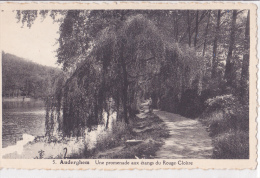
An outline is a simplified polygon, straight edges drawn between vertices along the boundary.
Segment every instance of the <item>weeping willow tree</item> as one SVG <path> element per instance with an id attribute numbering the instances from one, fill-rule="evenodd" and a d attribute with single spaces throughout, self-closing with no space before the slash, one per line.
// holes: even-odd
<path id="1" fill-rule="evenodd" d="M 176 98 L 171 101 L 180 100 L 184 91 L 188 89 L 194 87 L 200 91 L 203 65 L 203 59 L 196 57 L 196 53 L 188 47 L 179 47 L 178 44 L 173 43 L 165 37 L 163 31 L 159 30 L 154 23 L 143 15 L 133 15 L 122 21 L 121 25 L 115 24 L 111 24 L 99 32 L 97 36 L 93 41 L 91 51 L 87 54 L 81 56 L 81 62 L 71 77 L 58 83 L 61 87 L 57 87 L 54 97 L 50 100 L 51 106 L 46 120 L 50 123 L 57 119 L 62 132 L 66 136 L 80 136 L 84 134 L 86 128 L 90 128 L 94 125 L 100 124 L 104 124 L 108 125 L 110 111 L 115 111 L 119 120 L 124 121 L 127 125 L 130 119 L 136 112 L 141 99 L 146 95 L 150 95 L 154 94 L 159 98 L 167 98 L 169 96 Z M 107 112 L 107 123 L 103 123 L 104 112 Z M 111 107 L 111 99 L 114 105 Z M 171 102 L 172 106 L 177 103 Z M 58 112 L 55 116 L 54 111 Z"/>
<path id="2" fill-rule="evenodd" d="M 92 125 L 102 123 L 103 114 L 106 110 L 109 114 L 109 100 L 112 98 L 115 104 L 114 109 L 117 113 L 118 117 L 123 118 L 125 123 L 129 123 L 129 118 L 133 109 L 135 109 L 137 96 L 135 94 L 139 88 L 140 82 L 158 73 L 160 65 L 164 55 L 164 46 L 163 41 L 160 36 L 158 30 L 153 23 L 141 15 L 137 15 L 129 18 L 119 29 L 112 25 L 101 31 L 96 40 L 91 53 L 86 58 L 82 65 L 78 68 L 74 74 L 66 83 L 64 87 L 63 116 L 63 126 L 66 135 L 80 135 L 86 126 L 89 127 Z"/>
<path id="3" fill-rule="evenodd" d="M 45 134 L 50 140 L 52 137 L 53 136 L 63 132 L 63 127 L 62 129 L 63 121 L 62 103 L 63 101 L 63 87 L 67 78 L 67 76 L 62 73 L 51 83 L 50 87 L 51 86 L 49 90 L 51 90 L 49 96 L 45 98 L 46 108 L 45 127 Z"/>
<path id="4" fill-rule="evenodd" d="M 197 96 L 201 95 L 202 87 L 202 79 L 205 71 L 205 61 L 203 57 L 199 57 L 196 53 L 195 50 L 187 46 L 180 46 L 176 43 L 166 42 L 165 49 L 165 62 L 161 64 L 161 69 L 158 75 L 151 80 L 150 90 L 150 94 L 154 102 L 154 107 L 158 107 L 164 110 L 177 113 L 181 113 L 182 108 L 187 109 L 181 105 L 180 107 L 180 103 L 185 96 L 185 91 L 194 91 Z"/>

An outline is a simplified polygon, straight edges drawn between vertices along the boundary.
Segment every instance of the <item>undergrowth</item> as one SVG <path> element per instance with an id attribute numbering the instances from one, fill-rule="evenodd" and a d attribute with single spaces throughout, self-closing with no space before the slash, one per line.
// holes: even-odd
<path id="1" fill-rule="evenodd" d="M 200 119 L 208 128 L 210 135 L 213 139 L 214 150 L 213 153 L 213 158 L 218 159 L 249 159 L 249 116 L 248 106 L 242 104 L 235 96 L 231 95 L 221 95 L 206 101 L 207 108 L 200 118 Z"/>
<path id="2" fill-rule="evenodd" d="M 135 117 L 131 121 L 128 125 L 122 122 L 117 122 L 113 125 L 112 130 L 100 135 L 97 139 L 96 145 L 94 149 L 88 149 L 86 145 L 84 153 L 84 157 L 90 158 L 123 159 L 145 158 L 147 159 L 155 157 L 155 153 L 163 143 L 163 139 L 169 136 L 169 134 L 162 120 L 158 117 L 151 113 L 146 119 L 142 119 Z M 127 145 L 126 142 L 128 140 L 142 140 L 142 142 L 138 144 L 134 145 Z M 141 127 L 142 129 L 137 130 Z"/>

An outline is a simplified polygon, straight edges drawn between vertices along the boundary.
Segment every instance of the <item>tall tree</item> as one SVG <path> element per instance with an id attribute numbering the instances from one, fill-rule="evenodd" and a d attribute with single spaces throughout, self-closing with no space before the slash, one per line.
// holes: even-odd
<path id="1" fill-rule="evenodd" d="M 190 48 L 191 45 L 191 23 L 190 16 L 190 12 L 191 11 L 187 10 L 187 21 L 188 29 L 187 27 L 188 31 L 188 42 Z"/>
<path id="2" fill-rule="evenodd" d="M 237 14 L 237 10 L 233 10 L 232 17 L 231 31 L 230 35 L 229 46 L 227 58 L 226 62 L 225 73 L 225 78 L 227 81 L 227 86 L 232 86 L 234 81 L 234 73 L 233 69 L 234 65 L 232 59 L 233 56 L 232 55 L 234 47 L 235 41 L 236 25 Z"/>
<path id="3" fill-rule="evenodd" d="M 213 52 L 212 65 L 212 69 L 211 78 L 215 78 L 217 74 L 217 68 L 218 64 L 217 59 L 217 51 L 218 41 L 220 29 L 220 24 L 221 14 L 221 10 L 218 10 L 217 20 L 217 24 L 216 27 L 214 40 L 213 45 Z"/>
<path id="4" fill-rule="evenodd" d="M 250 11 L 248 11 L 245 30 L 244 48 L 244 52 L 242 66 L 241 79 L 240 83 L 241 87 L 241 96 L 248 96 L 248 89 L 249 71 L 249 58 L 250 40 Z"/>
<path id="5" fill-rule="evenodd" d="M 129 123 L 128 116 L 127 104 L 128 102 L 128 93 L 127 95 L 128 87 L 128 82 L 127 71 L 126 64 L 124 56 L 125 48 L 126 43 L 125 39 L 123 39 L 119 42 L 121 43 L 120 47 L 121 45 L 120 54 L 120 59 L 119 59 L 121 64 L 123 76 L 122 94 L 123 110 L 123 115 L 124 119 L 127 124 Z"/>
<path id="6" fill-rule="evenodd" d="M 189 10 L 181 11 L 158 11 L 150 10 L 140 11 L 116 10 L 108 11 L 97 10 L 83 11 L 63 11 L 59 31 L 60 36 L 59 40 L 60 46 L 58 50 L 59 61 L 65 71 L 68 79 L 62 87 L 60 103 L 58 107 L 63 107 L 63 123 L 66 127 L 66 135 L 79 131 L 81 126 L 87 126 L 100 123 L 104 111 L 109 112 L 110 108 L 107 104 L 111 97 L 115 104 L 115 108 L 118 118 L 128 123 L 138 100 L 140 101 L 143 95 L 154 95 L 154 98 L 160 98 L 162 103 L 178 113 L 179 104 L 188 90 L 202 91 L 204 86 L 210 87 L 206 80 L 202 85 L 202 76 L 205 72 L 214 79 L 217 75 L 217 68 L 224 71 L 225 67 L 220 61 L 222 54 L 226 59 L 226 49 L 230 46 L 229 37 L 230 28 L 228 23 L 229 13 L 223 17 L 225 23 L 222 22 L 222 11 L 193 11 Z M 205 64 L 210 63 L 210 59 L 204 57 L 208 46 L 213 46 L 212 68 L 208 69 Z M 248 72 L 244 60 L 241 78 L 241 86 L 245 84 L 244 79 Z M 21 13 L 21 19 L 25 18 L 34 19 L 35 12 L 26 11 L 25 15 Z M 239 43 L 239 49 L 233 50 L 233 55 L 242 51 L 243 46 Z M 216 21 L 215 30 L 211 30 L 212 20 Z M 202 55 L 196 54 L 201 45 L 203 51 Z M 198 38 L 198 34 L 205 34 L 204 38 Z M 50 11 L 53 16 L 60 12 Z M 244 19 L 242 15 L 238 22 L 243 22 Z M 237 43 L 242 41 L 240 36 Z M 240 27 L 240 33 L 244 29 Z M 40 84 L 34 86 L 39 88 Z M 207 20 L 202 19 L 207 16 Z M 222 35 L 220 40 L 220 30 Z M 190 48 L 193 44 L 195 48 Z M 248 58 L 244 54 L 244 59 Z M 107 123 L 109 123 L 109 113 Z M 203 29 L 204 33 L 199 30 Z"/>
<path id="7" fill-rule="evenodd" d="M 178 41 L 179 29 L 179 22 L 178 9 L 174 14 L 174 33 L 175 41 Z"/>
<path id="8" fill-rule="evenodd" d="M 194 44 L 195 49 L 197 45 L 198 32 L 199 24 L 199 10 L 197 10 L 196 13 L 196 22 L 195 31 Z"/>
<path id="9" fill-rule="evenodd" d="M 205 32 L 205 36 L 203 50 L 203 56 L 205 56 L 206 47 L 207 43 L 208 33 L 209 26 L 211 14 L 211 13 L 210 9 L 208 13 L 208 18 L 206 27 Z"/>

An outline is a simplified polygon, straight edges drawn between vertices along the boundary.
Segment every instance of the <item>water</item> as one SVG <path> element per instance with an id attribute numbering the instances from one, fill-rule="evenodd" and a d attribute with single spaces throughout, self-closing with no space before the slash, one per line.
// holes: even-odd
<path id="1" fill-rule="evenodd" d="M 64 142 L 58 143 L 50 143 L 38 142 L 24 147 L 28 142 L 34 140 L 34 137 L 39 136 L 45 136 L 45 103 L 41 100 L 30 99 L 28 98 L 24 100 L 24 102 L 22 98 L 16 99 L 12 98 L 10 99 L 3 99 L 3 134 L 2 143 L 3 147 L 2 152 L 3 158 L 14 159 L 30 159 L 35 158 L 38 154 L 38 150 L 44 150 L 44 158 L 56 158 L 62 154 L 63 148 L 68 147 L 68 155 L 75 153 L 79 153 L 83 147 L 87 145 L 89 149 L 94 148 L 99 137 L 102 137 L 102 135 L 106 135 L 109 131 L 112 131 L 112 126 L 116 119 L 116 112 L 110 114 L 108 129 L 106 129 L 104 123 L 97 126 L 91 131 L 86 130 L 86 135 L 81 138 L 73 138 L 65 139 Z M 107 113 L 104 112 L 103 118 L 105 124 L 107 119 Z"/>
<path id="2" fill-rule="evenodd" d="M 3 109 L 2 126 L 3 130 L 2 131 L 2 146 L 3 148 L 17 144 L 21 140 L 23 140 L 23 135 L 26 134 L 34 136 L 45 136 L 45 107 L 44 101 L 40 100 L 33 99 L 27 98 L 23 100 L 22 98 L 10 98 L 12 99 L 6 98 L 8 99 L 3 99 L 2 105 Z"/>
<path id="3" fill-rule="evenodd" d="M 114 113 L 110 114 L 108 128 L 107 130 L 104 124 L 101 124 L 95 127 L 95 129 L 91 131 L 90 132 L 86 130 L 85 137 L 86 138 L 84 138 L 87 144 L 89 149 L 95 148 L 96 144 L 98 140 L 98 137 L 102 137 L 102 135 L 106 135 L 107 133 L 112 131 L 112 128 L 115 121 L 116 123 L 116 118 L 117 114 L 116 112 L 112 112 Z M 108 122 L 107 121 L 107 114 L 105 111 L 103 114 L 104 123 Z"/>

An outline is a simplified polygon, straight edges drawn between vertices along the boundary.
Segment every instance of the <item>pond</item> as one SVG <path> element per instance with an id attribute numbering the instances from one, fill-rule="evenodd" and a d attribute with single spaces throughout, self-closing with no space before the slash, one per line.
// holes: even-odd
<path id="1" fill-rule="evenodd" d="M 45 132 L 45 105 L 43 100 L 40 100 L 28 98 L 22 99 L 24 98 L 3 98 L 2 107 L 3 111 L 2 124 L 2 147 L 4 148 L 8 146 L 15 145 L 19 140 L 23 139 L 23 135 L 26 134 L 34 136 L 44 136 Z"/>
<path id="2" fill-rule="evenodd" d="M 46 114 L 44 101 L 40 100 L 32 99 L 28 98 L 24 99 L 20 98 L 4 98 L 2 103 L 3 107 L 3 127 L 2 136 L 3 158 L 28 159 L 35 158 L 38 154 L 38 150 L 43 150 L 46 158 L 49 157 L 54 157 L 58 155 L 62 152 L 63 148 L 67 147 L 71 154 L 80 152 L 80 149 L 87 145 L 89 149 L 90 148 L 94 148 L 98 139 L 99 138 L 107 134 L 108 131 L 112 131 L 112 126 L 116 119 L 116 112 L 110 114 L 109 125 L 107 130 L 103 124 L 93 127 L 91 131 L 87 129 L 84 137 L 77 138 L 73 138 L 65 139 L 64 142 L 59 143 L 50 143 L 48 144 L 40 142 L 29 145 L 24 147 L 28 142 L 33 141 L 36 136 L 45 136 L 45 116 Z M 103 117 L 105 124 L 107 119 L 107 113 L 104 112 Z"/>

